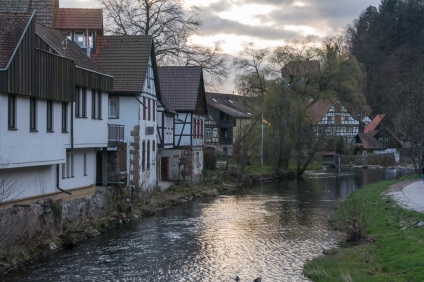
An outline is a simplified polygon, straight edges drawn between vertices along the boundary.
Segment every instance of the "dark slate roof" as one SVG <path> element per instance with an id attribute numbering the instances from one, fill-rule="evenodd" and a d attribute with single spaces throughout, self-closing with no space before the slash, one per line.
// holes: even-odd
<path id="1" fill-rule="evenodd" d="M 357 137 L 356 143 L 362 144 L 363 148 L 366 149 L 370 150 L 373 149 L 386 149 L 386 146 L 375 138 L 369 134 L 363 133 L 358 133 L 359 141 Z"/>
<path id="2" fill-rule="evenodd" d="M 209 107 L 213 107 L 233 117 L 238 118 L 248 118 L 252 117 L 252 110 L 249 106 L 247 102 L 248 97 L 238 95 L 218 93 L 206 92 L 207 103 Z"/>
<path id="3" fill-rule="evenodd" d="M 31 17 L 31 14 L 27 13 L 0 13 L 0 68 L 6 68 L 26 28 L 27 27 Z"/>
<path id="4" fill-rule="evenodd" d="M 203 76 L 201 66 L 170 66 L 168 67 L 159 67 L 158 70 L 161 93 L 170 104 L 176 111 L 184 111 L 195 112 L 201 108 L 204 114 L 206 111 L 206 106 Z"/>
<path id="5" fill-rule="evenodd" d="M 20 13 L 24 12 L 31 13 L 36 10 L 36 20 L 37 22 L 49 27 L 53 27 L 54 12 L 55 6 L 55 0 L 0 0 L 0 11 L 18 12 Z"/>
<path id="6" fill-rule="evenodd" d="M 96 52 L 92 56 L 97 63 L 110 74 L 114 77 L 114 84 L 113 91 L 120 93 L 141 93 L 144 85 L 149 58 L 150 57 L 153 46 L 152 36 L 98 36 L 96 40 Z"/>
<path id="7" fill-rule="evenodd" d="M 103 16 L 102 9 L 88 9 L 66 8 L 57 8 L 55 11 L 55 16 L 53 26 L 55 29 L 68 30 L 87 30 L 85 29 L 94 30 L 103 30 Z"/>
<path id="8" fill-rule="evenodd" d="M 40 24 L 36 24 L 36 34 L 44 41 L 58 54 L 64 57 L 69 58 L 75 61 L 76 66 L 82 68 L 102 74 L 107 75 L 109 74 L 104 70 L 93 60 L 86 55 L 86 54 L 76 43 L 69 40 L 59 31 L 48 28 Z M 67 40 L 66 50 L 62 48 L 62 42 Z"/>

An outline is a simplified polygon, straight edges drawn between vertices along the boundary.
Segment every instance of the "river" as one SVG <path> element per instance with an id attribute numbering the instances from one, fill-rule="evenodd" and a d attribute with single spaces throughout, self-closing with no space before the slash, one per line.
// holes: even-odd
<path id="1" fill-rule="evenodd" d="M 309 281 L 302 273 L 302 266 L 309 259 L 321 254 L 324 249 L 335 247 L 338 241 L 338 234 L 329 228 L 328 219 L 338 199 L 369 183 L 384 179 L 393 179 L 412 172 L 396 169 L 348 169 L 305 177 L 301 180 L 274 182 L 246 188 L 234 193 L 211 198 L 201 198 L 161 212 L 152 217 L 142 218 L 108 231 L 71 249 L 56 253 L 0 278 L 3 281 L 234 281 L 237 275 L 241 281 L 252 281 L 259 276 L 263 281 Z"/>

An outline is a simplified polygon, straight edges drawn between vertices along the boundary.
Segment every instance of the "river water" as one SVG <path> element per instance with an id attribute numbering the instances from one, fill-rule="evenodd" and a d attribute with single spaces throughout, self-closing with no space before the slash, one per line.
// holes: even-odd
<path id="1" fill-rule="evenodd" d="M 140 219 L 111 230 L 74 248 L 50 256 L 0 278 L 3 281 L 234 281 L 237 275 L 243 281 L 252 281 L 258 277 L 262 277 L 262 281 L 308 281 L 302 274 L 302 266 L 309 259 L 321 254 L 324 249 L 335 247 L 338 241 L 338 234 L 331 230 L 328 224 L 328 218 L 333 210 L 338 199 L 369 183 L 384 179 L 392 179 L 412 172 L 395 169 L 365 170 L 355 169 L 340 171 L 331 171 L 327 174 L 319 174 L 299 180 L 275 182 L 242 189 L 236 193 L 210 198 L 202 198 L 159 213 L 154 216 Z"/>

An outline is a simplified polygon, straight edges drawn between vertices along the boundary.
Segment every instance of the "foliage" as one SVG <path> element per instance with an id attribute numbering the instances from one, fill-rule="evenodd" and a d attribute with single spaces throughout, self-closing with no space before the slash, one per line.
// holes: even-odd
<path id="1" fill-rule="evenodd" d="M 424 253 L 424 234 L 421 228 L 417 227 L 416 223 L 422 221 L 422 213 L 404 209 L 396 205 L 392 200 L 381 195 L 391 185 L 398 181 L 383 181 L 369 185 L 355 192 L 357 198 L 366 199 L 367 204 L 368 227 L 365 234 L 375 240 L 365 244 L 340 248 L 306 263 L 304 267 L 304 274 L 314 281 L 346 281 L 342 277 L 350 277 L 351 281 L 424 281 L 424 264 L 422 260 Z"/>
<path id="2" fill-rule="evenodd" d="M 401 76 L 411 68 L 420 64 L 424 55 L 422 51 L 424 47 L 424 1 L 420 0 L 382 0 L 378 8 L 370 6 L 347 28 L 346 33 L 350 52 L 357 58 L 360 63 L 364 65 L 368 75 L 365 89 L 365 93 L 368 103 L 373 110 L 374 114 L 385 113 L 389 114 L 399 112 L 397 105 L 392 99 L 391 89 L 395 83 L 402 82 Z"/>
<path id="3" fill-rule="evenodd" d="M 207 75 L 207 83 L 211 88 L 215 83 L 221 84 L 223 80 L 228 75 L 227 64 L 228 56 L 224 54 L 219 42 L 218 42 L 211 48 L 198 45 L 190 44 L 189 38 L 200 31 L 202 23 L 198 15 L 200 10 L 195 7 L 188 8 L 184 6 L 182 2 L 178 0 L 145 0 L 141 1 L 131 0 L 100 0 L 105 12 L 105 19 L 106 33 L 117 35 L 151 35 L 154 41 L 156 56 L 159 65 L 171 65 L 202 66 Z"/>

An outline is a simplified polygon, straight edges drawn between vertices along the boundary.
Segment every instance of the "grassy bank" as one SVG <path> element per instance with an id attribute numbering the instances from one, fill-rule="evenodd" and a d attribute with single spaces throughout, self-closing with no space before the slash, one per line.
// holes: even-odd
<path id="1" fill-rule="evenodd" d="M 339 209 L 335 212 L 332 219 L 335 226 L 342 227 L 344 222 L 344 232 L 355 224 L 363 226 L 363 236 L 358 244 L 343 244 L 338 248 L 327 252 L 323 255 L 306 263 L 303 270 L 305 275 L 314 281 L 424 281 L 424 227 L 420 227 L 416 224 L 424 220 L 424 214 L 399 207 L 393 200 L 383 194 L 387 189 L 399 181 L 382 181 L 367 186 L 355 192 L 342 202 Z M 353 216 L 357 218 L 352 221 Z"/>

